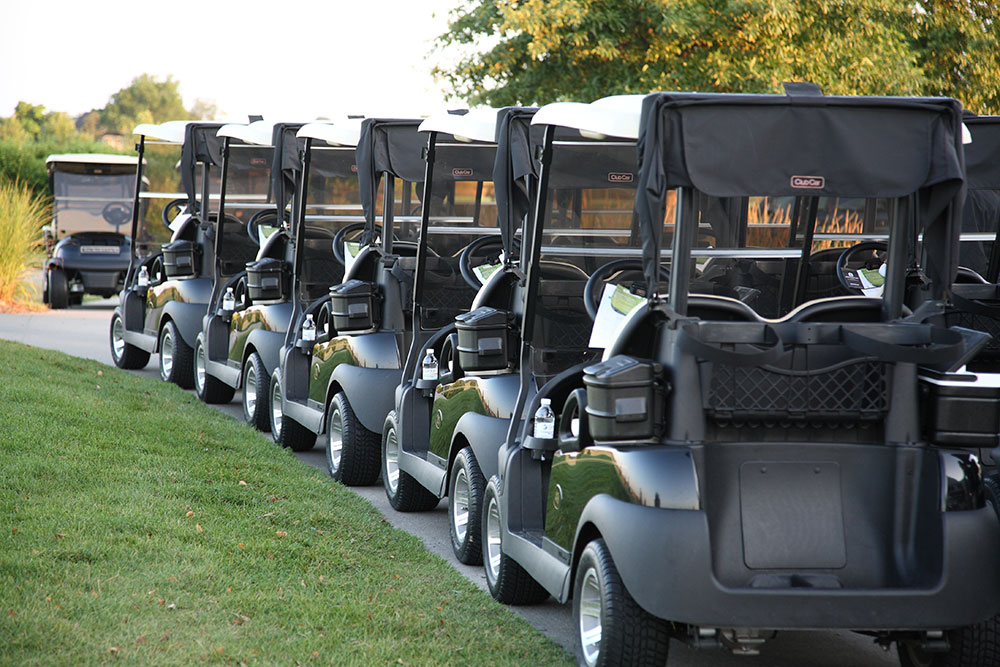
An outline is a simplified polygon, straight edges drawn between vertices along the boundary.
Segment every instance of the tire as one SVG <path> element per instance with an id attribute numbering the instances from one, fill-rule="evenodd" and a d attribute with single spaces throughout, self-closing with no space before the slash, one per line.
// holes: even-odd
<path id="1" fill-rule="evenodd" d="M 283 394 L 281 381 L 280 370 L 276 369 L 271 376 L 269 398 L 268 404 L 272 437 L 277 444 L 297 452 L 310 450 L 314 447 L 317 435 L 293 419 L 283 414 L 282 407 Z"/>
<path id="2" fill-rule="evenodd" d="M 186 390 L 194 387 L 194 351 L 181 337 L 173 321 L 167 321 L 161 330 L 159 342 L 159 366 L 161 379 L 167 382 L 171 382 Z"/>
<path id="3" fill-rule="evenodd" d="M 202 334 L 197 339 L 194 354 L 194 371 L 193 378 L 195 393 L 205 404 L 223 404 L 231 402 L 235 394 L 235 388 L 228 385 L 207 372 L 207 352 Z"/>
<path id="4" fill-rule="evenodd" d="M 986 499 L 993 507 L 1000 521 L 1000 480 L 995 474 L 984 476 L 983 483 Z"/>
<path id="5" fill-rule="evenodd" d="M 120 312 L 115 311 L 112 317 L 109 333 L 110 350 L 113 362 L 118 368 L 127 369 L 142 369 L 149 363 L 150 353 L 126 342 L 124 337 L 125 329 Z"/>
<path id="6" fill-rule="evenodd" d="M 946 633 L 950 646 L 948 652 L 934 653 L 922 651 L 917 643 L 897 642 L 897 650 L 901 665 L 905 667 L 988 667 L 1000 665 L 1000 615 L 974 625 L 951 630 Z"/>
<path id="7" fill-rule="evenodd" d="M 56 268 L 51 268 L 46 273 L 45 286 L 44 291 L 47 293 L 49 306 L 53 309 L 66 309 L 69 305 L 69 291 L 68 278 L 63 270 Z"/>
<path id="8" fill-rule="evenodd" d="M 382 479 L 387 498 L 394 509 L 401 512 L 410 512 L 427 511 L 436 507 L 440 499 L 424 487 L 407 472 L 400 470 L 398 463 L 400 448 L 398 437 L 397 418 L 396 411 L 391 411 L 388 416 L 383 431 L 381 442 Z"/>
<path id="9" fill-rule="evenodd" d="M 451 469 L 448 498 L 449 524 L 452 547 L 455 557 L 461 562 L 468 565 L 482 565 L 482 516 L 483 498 L 486 482 L 472 448 L 467 446 L 457 454 Z"/>
<path id="10" fill-rule="evenodd" d="M 380 439 L 378 434 L 365 428 L 357 418 L 344 392 L 338 392 L 331 401 L 327 409 L 326 420 L 328 438 L 327 451 L 327 464 L 330 475 L 336 480 L 347 486 L 365 486 L 374 484 L 378 480 L 380 469 Z"/>
<path id="11" fill-rule="evenodd" d="M 259 431 L 266 432 L 270 430 L 269 381 L 269 376 L 258 353 L 254 351 L 249 356 L 244 364 L 242 375 L 242 406 L 244 420 Z"/>
<path id="12" fill-rule="evenodd" d="M 670 638 L 669 623 L 650 614 L 636 603 L 622 582 L 607 546 L 601 538 L 587 544 L 580 557 L 574 582 L 573 607 L 577 630 L 577 656 L 579 664 L 594 667 L 601 665 L 645 665 L 661 667 L 667 662 Z"/>
<path id="13" fill-rule="evenodd" d="M 540 603 L 549 597 L 548 592 L 515 561 L 503 552 L 500 507 L 497 490 L 498 480 L 494 476 L 486 486 L 483 499 L 483 514 L 481 520 L 482 536 L 481 540 L 486 577 L 489 592 L 494 599 L 504 604 L 513 605 L 524 605 Z"/>

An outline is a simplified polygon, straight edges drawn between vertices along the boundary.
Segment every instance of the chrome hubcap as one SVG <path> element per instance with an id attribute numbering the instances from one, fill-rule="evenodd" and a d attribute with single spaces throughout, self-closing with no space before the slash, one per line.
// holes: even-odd
<path id="1" fill-rule="evenodd" d="M 281 431 L 282 421 L 282 393 L 280 383 L 275 375 L 272 379 L 271 404 L 272 430 L 275 436 L 279 436 Z"/>
<path id="2" fill-rule="evenodd" d="M 121 318 L 115 318 L 112 329 L 112 348 L 115 359 L 121 359 L 125 349 L 124 328 Z"/>
<path id="3" fill-rule="evenodd" d="M 486 572 L 492 583 L 498 579 L 501 559 L 500 519 L 498 503 L 496 497 L 491 497 L 489 504 L 487 515 L 487 538 L 486 542 L 487 562 Z"/>
<path id="4" fill-rule="evenodd" d="M 203 345 L 200 341 L 197 346 L 195 358 L 195 380 L 199 394 L 203 391 L 206 380 L 206 368 L 207 364 L 205 359 L 206 353 Z"/>
<path id="5" fill-rule="evenodd" d="M 583 582 L 581 587 L 579 605 L 579 632 L 583 656 L 587 665 L 595 665 L 599 656 L 602 631 L 601 615 L 602 609 L 600 587 L 596 571 L 593 567 L 589 567 L 584 574 Z"/>
<path id="6" fill-rule="evenodd" d="M 394 428 L 390 428 L 387 434 L 386 439 L 385 473 L 388 486 L 393 496 L 397 492 L 399 476 L 400 473 L 398 463 L 398 442 L 396 432 Z"/>
<path id="7" fill-rule="evenodd" d="M 336 472 L 340 468 L 343 445 L 343 427 L 341 415 L 339 409 L 335 409 L 331 415 L 328 431 L 328 460 L 331 473 Z"/>
<path id="8" fill-rule="evenodd" d="M 251 416 L 255 413 L 257 401 L 257 385 L 256 374 L 254 366 L 251 363 L 247 368 L 245 375 L 243 392 L 244 408 L 247 416 Z"/>
<path id="9" fill-rule="evenodd" d="M 466 539 L 469 517 L 469 497 L 470 493 L 468 476 L 464 467 L 458 470 L 455 478 L 453 492 L 450 499 L 452 524 L 455 535 L 459 543 L 464 543 Z"/>
<path id="10" fill-rule="evenodd" d="M 164 332 L 161 342 L 160 353 L 160 358 L 161 378 L 164 380 L 169 380 L 172 370 L 174 345 L 171 333 L 168 330 Z"/>

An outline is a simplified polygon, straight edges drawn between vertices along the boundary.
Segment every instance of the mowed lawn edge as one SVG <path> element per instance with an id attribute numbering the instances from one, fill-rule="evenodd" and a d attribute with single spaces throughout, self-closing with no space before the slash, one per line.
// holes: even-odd
<path id="1" fill-rule="evenodd" d="M 461 576 L 444 560 L 426 551 L 418 539 L 391 527 L 370 504 L 273 444 L 270 439 L 204 405 L 176 387 L 82 359 L 14 343 L 0 342 L 0 657 L 2 664 L 91 664 L 121 661 L 162 664 L 205 662 L 263 664 L 566 664 L 572 661 L 563 650 Z"/>

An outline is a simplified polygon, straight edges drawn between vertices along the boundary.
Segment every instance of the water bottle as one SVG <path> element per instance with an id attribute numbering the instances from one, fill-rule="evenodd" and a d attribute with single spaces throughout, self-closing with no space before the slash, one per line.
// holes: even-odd
<path id="1" fill-rule="evenodd" d="M 149 283 L 149 274 L 146 266 L 144 265 L 140 267 L 137 278 L 137 283 L 138 287 L 143 288 L 148 287 Z"/>
<path id="2" fill-rule="evenodd" d="M 302 325 L 301 334 L 302 341 L 311 342 L 316 340 L 316 326 L 312 314 L 307 314 Z"/>
<path id="3" fill-rule="evenodd" d="M 533 434 L 535 438 L 544 439 L 551 439 L 555 437 L 555 415 L 551 407 L 551 399 L 542 397 L 540 406 L 535 413 Z"/>
<path id="4" fill-rule="evenodd" d="M 223 310 L 228 311 L 235 311 L 235 295 L 232 287 L 228 287 L 226 292 L 223 298 L 222 304 Z"/>
<path id="5" fill-rule="evenodd" d="M 433 349 L 428 349 L 426 354 L 422 362 L 422 379 L 436 381 L 438 380 L 438 361 L 434 353 Z"/>

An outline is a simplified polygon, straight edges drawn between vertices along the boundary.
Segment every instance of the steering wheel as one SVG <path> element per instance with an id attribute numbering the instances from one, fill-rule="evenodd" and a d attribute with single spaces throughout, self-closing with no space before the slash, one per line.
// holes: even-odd
<path id="1" fill-rule="evenodd" d="M 334 257 L 341 266 L 346 266 L 346 258 L 344 248 L 344 244 L 347 240 L 348 235 L 352 233 L 365 230 L 366 222 L 355 222 L 346 225 L 337 231 L 334 236 L 332 244 Z M 376 225 L 376 233 L 380 232 L 380 226 Z"/>
<path id="2" fill-rule="evenodd" d="M 132 207 L 120 202 L 110 202 L 102 209 L 102 218 L 117 229 L 131 219 L 132 215 Z"/>
<path id="3" fill-rule="evenodd" d="M 488 236 L 482 236 L 469 243 L 461 252 L 459 256 L 459 267 L 462 277 L 471 288 L 478 290 L 483 284 L 474 271 L 473 259 L 478 257 L 490 263 L 496 263 L 502 250 L 502 240 L 500 236 L 492 235 Z"/>
<path id="4" fill-rule="evenodd" d="M 263 209 L 253 214 L 246 224 L 246 229 L 251 241 L 260 246 L 263 240 L 260 236 L 259 228 L 268 218 L 272 218 L 277 222 L 277 212 L 273 209 Z"/>
<path id="5" fill-rule="evenodd" d="M 592 320 L 596 319 L 600 300 L 599 288 L 603 291 L 603 283 L 612 276 L 618 273 L 626 271 L 637 271 L 641 273 L 644 268 L 641 260 L 635 259 L 621 259 L 607 263 L 596 270 L 588 279 L 584 291 L 584 303 L 587 313 Z M 664 267 L 660 265 L 660 279 L 670 281 L 670 271 Z"/>
<path id="6" fill-rule="evenodd" d="M 167 203 L 163 208 L 161 212 L 161 217 L 163 224 L 169 228 L 173 220 L 184 208 L 188 202 L 187 198 L 178 198 Z"/>
<path id="7" fill-rule="evenodd" d="M 865 295 L 860 278 L 857 270 L 849 268 L 849 263 L 861 261 L 862 257 L 856 257 L 864 253 L 871 253 L 864 259 L 865 268 L 878 268 L 885 260 L 884 256 L 880 257 L 877 253 L 888 253 L 887 243 L 883 241 L 863 241 L 844 250 L 838 258 L 836 264 L 836 274 L 842 285 L 850 294 L 859 295 Z"/>

